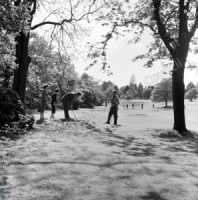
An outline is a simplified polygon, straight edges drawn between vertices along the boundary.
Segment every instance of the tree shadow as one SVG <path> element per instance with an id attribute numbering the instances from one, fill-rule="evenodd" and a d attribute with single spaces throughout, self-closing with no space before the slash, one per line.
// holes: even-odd
<path id="1" fill-rule="evenodd" d="M 131 156 L 135 156 L 139 157 L 148 156 L 154 155 L 155 151 L 154 149 L 157 147 L 158 147 L 158 145 L 154 145 L 150 143 L 144 143 L 138 142 L 139 138 L 136 138 L 132 136 L 121 136 L 112 132 L 114 131 L 106 127 L 106 136 L 108 137 L 102 138 L 101 143 L 106 145 L 109 146 L 114 146 L 119 148 L 119 155 L 121 152 Z M 118 154 L 118 150 L 117 152 L 113 152 L 117 154 Z"/>
<path id="2" fill-rule="evenodd" d="M 163 197 L 158 193 L 154 191 L 149 191 L 146 195 L 140 196 L 141 199 L 146 200 L 169 200 Z"/>
<path id="3" fill-rule="evenodd" d="M 160 138 L 161 141 L 167 143 L 173 143 L 173 145 L 167 145 L 167 148 L 164 149 L 171 151 L 172 152 L 182 152 L 193 153 L 198 154 L 198 142 L 197 133 L 193 131 L 188 131 L 186 135 L 187 136 L 182 137 L 180 134 L 173 130 L 154 129 L 155 133 L 151 135 L 155 138 Z"/>

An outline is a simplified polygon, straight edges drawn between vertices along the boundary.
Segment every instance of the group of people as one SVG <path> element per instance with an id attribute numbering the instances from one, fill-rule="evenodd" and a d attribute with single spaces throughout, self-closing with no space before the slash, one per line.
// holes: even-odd
<path id="1" fill-rule="evenodd" d="M 81 96 L 81 94 L 80 92 L 74 93 L 76 92 L 71 92 L 67 93 L 60 99 L 63 104 L 64 111 L 65 117 L 65 119 L 70 119 L 69 112 L 69 108 L 73 109 L 73 101 L 80 96 Z M 48 96 L 47 91 L 48 86 L 46 83 L 43 87 L 41 99 L 40 104 L 40 120 L 44 120 L 44 113 L 46 105 L 48 100 Z M 51 117 L 49 118 L 53 119 L 55 118 L 56 106 L 56 105 L 58 102 L 57 95 L 58 95 L 60 91 L 59 89 L 55 89 L 54 93 L 52 94 L 51 101 Z"/>
<path id="2" fill-rule="evenodd" d="M 127 104 L 126 105 L 123 105 L 123 109 L 125 109 L 125 108 L 128 109 L 129 105 Z M 144 104 L 141 104 L 141 109 L 143 109 Z M 134 105 L 135 105 L 134 103 L 132 104 L 132 109 L 134 109 Z M 153 104 L 154 105 L 154 104 Z M 153 107 L 154 107 L 154 106 Z"/>
<path id="3" fill-rule="evenodd" d="M 69 112 L 70 107 L 73 111 L 73 104 L 74 100 L 81 96 L 81 93 L 79 92 L 68 92 L 60 99 L 63 104 L 65 119 L 70 119 Z M 113 94 L 111 100 L 111 104 L 109 112 L 108 117 L 106 124 L 110 124 L 111 121 L 111 117 L 114 116 L 114 125 L 117 125 L 118 113 L 119 98 L 118 98 L 116 89 L 115 91 L 114 89 Z M 40 104 L 40 120 L 44 120 L 44 113 L 46 105 L 48 100 L 48 96 L 47 91 L 48 86 L 46 83 L 43 87 L 41 99 Z M 54 119 L 55 117 L 56 107 L 57 101 L 58 103 L 57 96 L 60 91 L 59 89 L 55 89 L 54 93 L 52 94 L 51 101 L 51 117 L 49 118 Z"/>

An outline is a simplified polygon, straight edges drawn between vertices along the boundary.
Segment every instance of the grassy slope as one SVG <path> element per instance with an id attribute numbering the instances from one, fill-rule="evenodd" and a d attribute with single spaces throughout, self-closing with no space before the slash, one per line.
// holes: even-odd
<path id="1" fill-rule="evenodd" d="M 7 168 L 5 173 L 12 188 L 10 200 L 41 200 L 63 200 L 83 200 L 81 199 L 90 200 L 140 200 L 144 199 L 153 200 L 197 200 L 198 175 L 197 138 L 181 138 L 177 134 L 170 130 L 173 118 L 171 109 L 163 109 L 157 108 L 153 109 L 151 103 L 146 102 L 142 111 L 139 106 L 132 110 L 131 105 L 129 110 L 123 110 L 122 105 L 120 106 L 119 115 L 119 123 L 121 126 L 106 125 L 107 110 L 102 112 L 86 110 L 75 111 L 75 115 L 79 118 L 92 119 L 91 121 L 75 122 L 48 121 L 41 125 L 37 125 L 36 131 L 15 142 L 9 143 L 10 147 L 5 147 L 4 151 L 8 153 L 6 157 Z M 196 114 L 198 110 L 198 105 L 196 102 L 190 103 L 186 102 L 187 127 L 192 130 L 198 131 L 198 126 Z M 57 113 L 57 118 L 63 118 L 63 112 L 61 111 Z M 49 111 L 46 116 L 50 115 Z"/>

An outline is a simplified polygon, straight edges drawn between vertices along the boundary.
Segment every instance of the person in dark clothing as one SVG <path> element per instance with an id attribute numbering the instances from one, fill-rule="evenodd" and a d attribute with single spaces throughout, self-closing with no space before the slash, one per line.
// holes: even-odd
<path id="1" fill-rule="evenodd" d="M 134 108 L 134 104 L 132 104 L 132 110 Z"/>
<path id="2" fill-rule="evenodd" d="M 111 106 L 109 111 L 108 118 L 106 124 L 110 124 L 110 120 L 113 114 L 114 116 L 114 125 L 117 125 L 118 113 L 118 108 L 119 100 L 117 95 L 117 91 L 114 90 L 113 92 L 113 96 L 111 100 Z"/>
<path id="3" fill-rule="evenodd" d="M 41 99 L 40 104 L 40 120 L 44 120 L 44 113 L 47 102 L 47 91 L 48 85 L 46 84 L 44 84 L 43 87 Z"/>
<path id="4" fill-rule="evenodd" d="M 126 104 L 126 109 L 128 109 L 128 104 Z"/>
<path id="5" fill-rule="evenodd" d="M 77 97 L 81 96 L 81 93 L 80 92 L 74 93 L 76 92 L 68 92 L 70 93 L 66 93 L 61 99 L 61 100 L 63 104 L 64 109 L 65 119 L 70 119 L 69 112 L 70 105 L 71 106 L 73 110 L 73 103 L 74 99 L 79 98 Z"/>
<path id="6" fill-rule="evenodd" d="M 143 104 L 141 104 L 141 109 L 143 109 Z"/>
<path id="7" fill-rule="evenodd" d="M 58 94 L 60 90 L 58 89 L 57 88 L 53 94 L 52 95 L 51 106 L 52 114 L 51 112 L 51 117 L 49 118 L 53 119 L 56 117 L 54 116 L 56 111 L 57 98 L 57 94 Z"/>

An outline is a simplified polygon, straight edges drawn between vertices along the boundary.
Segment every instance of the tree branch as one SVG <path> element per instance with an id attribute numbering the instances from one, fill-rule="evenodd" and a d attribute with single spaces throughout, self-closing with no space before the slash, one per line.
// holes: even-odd
<path id="1" fill-rule="evenodd" d="M 160 18 L 160 16 L 159 12 L 161 4 L 161 0 L 153 0 L 154 12 L 154 20 L 156 20 L 158 29 L 158 31 L 165 45 L 169 51 L 172 56 L 175 57 L 175 51 L 171 45 L 170 44 L 171 41 L 173 41 L 172 37 L 171 39 L 170 37 L 167 33 L 165 26 L 162 22 Z"/>

